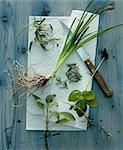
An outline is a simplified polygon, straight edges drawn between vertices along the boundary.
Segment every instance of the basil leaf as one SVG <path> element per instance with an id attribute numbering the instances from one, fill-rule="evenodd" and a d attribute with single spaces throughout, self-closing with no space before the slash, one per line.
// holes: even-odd
<path id="1" fill-rule="evenodd" d="M 52 95 L 48 95 L 46 98 L 46 103 L 49 105 L 52 101 L 53 103 L 53 100 L 56 95 L 54 94 Z"/>
<path id="2" fill-rule="evenodd" d="M 73 116 L 74 115 L 68 112 L 60 112 L 60 115 L 64 115 L 62 116 L 66 117 L 71 120 L 75 120 L 75 117 Z"/>
<path id="3" fill-rule="evenodd" d="M 66 118 L 63 118 L 59 120 L 55 123 L 60 124 L 66 124 L 70 121 Z"/>
<path id="4" fill-rule="evenodd" d="M 77 113 L 79 117 L 83 116 L 87 109 L 87 104 L 82 100 L 79 101 L 78 100 L 75 107 L 77 108 L 74 109 Z"/>
<path id="5" fill-rule="evenodd" d="M 95 94 L 93 90 L 89 91 L 84 91 L 83 90 L 82 95 L 85 100 L 91 100 L 95 99 Z"/>
<path id="6" fill-rule="evenodd" d="M 41 98 L 36 95 L 32 94 L 33 97 L 38 107 L 42 109 L 44 108 L 44 104 L 41 100 Z"/>
<path id="7" fill-rule="evenodd" d="M 32 94 L 32 95 L 35 100 L 35 101 L 40 100 L 41 100 L 41 98 L 34 94 Z"/>
<path id="8" fill-rule="evenodd" d="M 68 99 L 69 101 L 74 102 L 80 100 L 82 100 L 83 99 L 82 92 L 78 90 L 75 90 L 71 92 Z"/>

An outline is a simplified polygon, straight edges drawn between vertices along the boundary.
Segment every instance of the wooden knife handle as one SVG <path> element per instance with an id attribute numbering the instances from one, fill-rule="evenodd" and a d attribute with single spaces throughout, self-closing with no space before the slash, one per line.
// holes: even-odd
<path id="1" fill-rule="evenodd" d="M 97 71 L 94 76 L 95 79 L 103 91 L 106 96 L 110 97 L 114 94 L 112 92 L 108 87 L 101 74 Z M 85 63 L 88 68 L 89 69 L 91 73 L 95 73 L 93 72 L 97 69 L 96 68 L 88 58 L 86 61 L 85 59 Z"/>

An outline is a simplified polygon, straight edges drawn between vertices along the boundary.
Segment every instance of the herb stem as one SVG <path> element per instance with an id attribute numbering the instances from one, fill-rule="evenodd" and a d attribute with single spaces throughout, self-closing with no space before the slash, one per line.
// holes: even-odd
<path id="1" fill-rule="evenodd" d="M 47 138 L 48 136 L 47 137 L 48 133 L 48 129 L 49 119 L 49 111 L 47 106 L 46 110 L 46 114 L 45 123 L 45 146 L 46 150 L 49 150 Z"/>
<path id="2" fill-rule="evenodd" d="M 109 138 L 111 135 L 112 137 L 112 134 L 108 132 L 105 128 L 98 123 L 91 119 L 88 119 L 88 123 L 90 123 L 90 124 L 95 126 L 104 132 L 105 135 Z"/>
<path id="3" fill-rule="evenodd" d="M 45 127 L 45 131 L 47 135 L 48 128 L 49 119 L 48 121 L 49 118 L 49 116 L 48 112 L 49 114 L 48 108 L 47 106 L 46 111 L 46 120 L 45 124 L 46 122 Z"/>

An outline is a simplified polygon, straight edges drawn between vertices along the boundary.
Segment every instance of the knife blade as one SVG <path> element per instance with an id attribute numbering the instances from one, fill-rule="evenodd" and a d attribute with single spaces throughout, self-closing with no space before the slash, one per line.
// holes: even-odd
<path id="1" fill-rule="evenodd" d="M 82 47 L 77 50 L 77 51 L 81 58 L 84 62 L 87 67 L 92 74 L 96 71 L 95 75 L 94 74 L 94 78 L 102 90 L 106 96 L 111 97 L 113 94 L 111 90 L 109 88 L 102 76 L 99 72 L 98 70 L 97 72 L 96 69 L 95 65 L 91 62 L 89 54 L 85 48 Z M 66 35 L 70 32 L 71 36 L 72 35 L 72 31 L 70 31 L 69 27 L 66 25 L 61 21 L 60 21 L 62 26 L 64 30 L 67 34 Z"/>

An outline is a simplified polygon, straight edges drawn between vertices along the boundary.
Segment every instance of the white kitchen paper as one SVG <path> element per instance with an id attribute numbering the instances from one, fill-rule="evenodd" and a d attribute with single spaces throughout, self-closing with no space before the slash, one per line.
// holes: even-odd
<path id="1" fill-rule="evenodd" d="M 67 104 L 69 95 L 74 89 L 84 91 L 87 86 L 88 82 L 90 79 L 89 71 L 83 62 L 80 55 L 76 52 L 73 52 L 68 58 L 60 68 L 57 74 L 56 73 L 56 77 L 60 77 L 65 80 L 67 80 L 67 78 L 65 74 L 67 70 L 67 68 L 66 64 L 72 63 L 76 63 L 79 67 L 82 78 L 79 82 L 75 83 L 69 83 L 68 81 L 68 85 L 69 89 L 63 89 L 59 88 L 59 85 L 56 85 L 56 81 L 55 78 L 50 81 L 48 85 L 35 92 L 35 94 L 36 94 L 43 99 L 45 99 L 47 95 L 52 94 L 56 94 L 56 102 L 57 100 L 59 107 L 58 105 L 57 111 L 61 112 L 62 111 L 66 111 L 71 113 L 75 116 L 76 120 L 77 121 L 73 121 L 68 124 L 63 126 L 61 125 L 53 126 L 52 125 L 54 124 L 53 120 L 51 120 L 50 125 L 52 126 L 49 130 L 53 130 L 68 131 L 86 130 L 87 128 L 87 121 L 85 117 L 78 117 L 78 116 L 74 110 L 69 110 L 70 106 Z M 32 72 L 33 71 L 37 73 L 42 74 L 47 76 L 50 75 L 53 70 L 55 66 L 63 46 L 63 41 L 65 40 L 65 36 L 63 28 L 60 22 L 59 21 L 65 22 L 64 23 L 69 27 L 72 21 L 75 17 L 79 17 L 83 12 L 84 11 L 73 10 L 75 11 L 72 11 L 71 17 L 53 17 L 35 16 L 36 20 L 44 18 L 46 19 L 46 22 L 52 24 L 53 27 L 54 37 L 59 38 L 59 47 L 56 47 L 52 48 L 48 51 L 43 50 L 40 46 L 38 42 L 34 43 L 32 46 L 31 52 L 28 53 L 28 74 L 31 74 Z M 26 125 L 26 130 L 43 130 L 45 129 L 45 125 L 44 118 L 42 111 L 38 108 L 35 102 L 31 96 L 28 96 L 27 101 Z M 97 37 L 89 43 L 85 45 L 84 44 L 84 48 L 89 51 L 88 52 L 90 55 L 90 59 L 94 62 L 95 58 L 96 50 Z M 89 32 L 96 31 L 98 30 L 99 16 L 97 16 L 93 22 L 92 21 L 91 25 L 89 29 Z M 30 45 L 30 43 L 34 38 L 35 28 L 31 26 L 29 28 L 29 35 L 28 42 Z M 33 20 L 34 20 L 34 16 L 30 16 L 29 19 L 29 24 L 32 24 Z M 90 84 L 87 90 L 91 90 L 92 84 Z M 86 113 L 87 117 L 88 116 L 89 110 L 89 106 Z M 88 18 L 91 14 L 92 13 L 88 13 Z"/>

